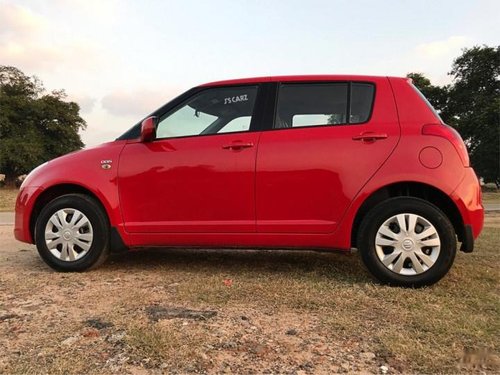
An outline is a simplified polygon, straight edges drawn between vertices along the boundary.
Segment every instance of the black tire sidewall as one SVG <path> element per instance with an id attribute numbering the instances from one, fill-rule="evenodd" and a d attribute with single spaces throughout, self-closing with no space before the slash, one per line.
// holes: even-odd
<path id="1" fill-rule="evenodd" d="M 424 200 L 418 198 L 400 197 L 387 200 L 374 207 L 365 217 L 361 225 L 357 241 L 363 262 L 375 277 L 384 283 L 397 286 L 419 287 L 432 284 L 440 280 L 449 270 L 454 260 L 456 252 L 456 241 L 454 229 L 446 215 L 435 206 Z M 403 213 L 411 213 L 419 215 L 429 221 L 437 230 L 441 243 L 440 253 L 434 265 L 428 270 L 422 274 L 409 276 L 398 274 L 386 268 L 377 256 L 375 249 L 375 240 L 377 231 L 384 222 L 391 217 Z"/>
<path id="2" fill-rule="evenodd" d="M 59 197 L 50 202 L 41 212 L 37 220 L 35 228 L 35 241 L 37 249 L 41 257 L 49 266 L 58 271 L 76 272 L 85 270 L 91 267 L 99 261 L 104 252 L 107 252 L 109 245 L 109 226 L 103 209 L 92 199 L 86 196 L 78 194 L 72 194 Z M 45 242 L 44 234 L 46 225 L 51 216 L 59 210 L 66 208 L 72 208 L 81 211 L 89 220 L 92 226 L 93 234 L 93 239 L 92 244 L 87 254 L 80 259 L 73 261 L 63 261 L 55 257 L 49 250 Z"/>

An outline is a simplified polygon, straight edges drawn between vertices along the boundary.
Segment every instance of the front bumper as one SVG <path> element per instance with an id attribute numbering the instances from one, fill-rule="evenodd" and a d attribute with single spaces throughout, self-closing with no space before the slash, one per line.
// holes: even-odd
<path id="1" fill-rule="evenodd" d="M 35 243 L 31 232 L 31 218 L 35 204 L 37 198 L 43 190 L 44 188 L 33 186 L 22 187 L 17 197 L 15 208 L 15 218 L 14 235 L 17 240 L 28 243 Z"/>

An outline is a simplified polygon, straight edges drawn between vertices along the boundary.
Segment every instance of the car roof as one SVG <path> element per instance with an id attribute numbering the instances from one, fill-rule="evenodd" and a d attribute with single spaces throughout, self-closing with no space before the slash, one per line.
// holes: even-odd
<path id="1" fill-rule="evenodd" d="M 270 82 L 301 82 L 324 81 L 377 81 L 388 78 L 390 77 L 385 76 L 355 75 L 285 75 L 283 76 L 277 76 L 257 77 L 234 79 L 211 82 L 200 85 L 202 87 L 233 85 L 250 84 Z M 390 78 L 404 79 L 408 79 L 401 77 L 392 77 Z"/>

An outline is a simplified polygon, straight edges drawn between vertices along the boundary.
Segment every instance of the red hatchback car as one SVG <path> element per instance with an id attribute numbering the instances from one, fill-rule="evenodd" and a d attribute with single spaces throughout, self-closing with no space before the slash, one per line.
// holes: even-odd
<path id="1" fill-rule="evenodd" d="M 483 210 L 478 180 L 470 165 L 465 145 L 457 132 L 445 124 L 427 101 L 408 79 L 391 77 L 321 75 L 254 78 L 217 82 L 195 87 L 160 108 L 113 142 L 60 157 L 34 169 L 24 183 L 17 199 L 15 235 L 18 240 L 35 244 L 46 263 L 59 271 L 81 271 L 103 263 L 109 252 L 147 247 L 284 248 L 349 251 L 357 247 L 368 269 L 382 282 L 404 286 L 419 286 L 433 284 L 445 275 L 453 263 L 458 238 L 462 251 L 471 252 L 483 225 Z"/>

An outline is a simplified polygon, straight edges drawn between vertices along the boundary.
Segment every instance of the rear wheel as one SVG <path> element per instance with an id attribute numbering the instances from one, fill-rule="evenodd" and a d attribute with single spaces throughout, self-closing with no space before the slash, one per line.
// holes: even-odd
<path id="1" fill-rule="evenodd" d="M 415 287 L 430 285 L 440 280 L 449 270 L 453 262 L 456 252 L 456 242 L 454 228 L 445 214 L 436 207 L 428 202 L 418 198 L 398 197 L 387 200 L 381 203 L 368 212 L 361 224 L 357 240 L 358 246 L 364 263 L 374 276 L 381 281 L 393 285 Z"/>
<path id="2" fill-rule="evenodd" d="M 105 213 L 101 206 L 90 197 L 80 194 L 68 194 L 55 199 L 48 204 L 41 212 L 37 220 L 35 230 L 35 240 L 38 251 L 43 260 L 51 267 L 59 271 L 82 271 L 100 265 L 107 257 L 109 253 L 109 224 Z"/>

